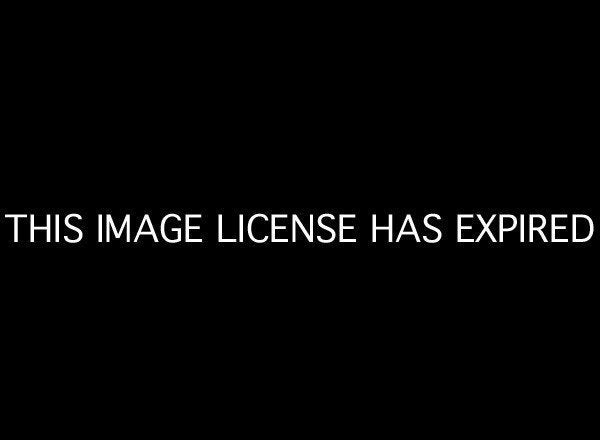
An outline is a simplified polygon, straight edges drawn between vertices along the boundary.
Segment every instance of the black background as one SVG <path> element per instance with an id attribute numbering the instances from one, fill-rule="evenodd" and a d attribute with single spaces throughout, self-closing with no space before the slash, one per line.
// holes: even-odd
<path id="1" fill-rule="evenodd" d="M 361 214 L 361 244 L 318 247 L 271 246 L 259 248 L 178 247 L 14 246 L 3 240 L 3 324 L 11 413 L 22 416 L 37 408 L 53 426 L 82 420 L 88 426 L 108 427 L 114 421 L 133 420 L 135 426 L 174 430 L 187 421 L 203 426 L 207 419 L 226 429 L 273 428 L 281 422 L 288 433 L 328 420 L 331 430 L 401 428 L 407 419 L 427 430 L 473 428 L 481 421 L 488 430 L 511 429 L 515 422 L 532 421 L 531 427 L 573 428 L 573 413 L 582 421 L 588 412 L 585 398 L 593 392 L 593 342 L 597 335 L 594 275 L 597 241 L 586 245 L 518 246 L 461 246 L 455 243 L 453 219 L 457 213 L 585 213 L 597 219 L 593 154 L 597 94 L 591 30 L 580 17 L 549 20 L 539 15 L 451 11 L 310 14 L 237 10 L 218 15 L 211 11 L 153 15 L 120 13 L 100 20 L 99 12 L 63 22 L 29 12 L 7 34 L 3 63 L 3 109 L 2 212 L 42 213 L 151 212 L 201 213 L 209 218 L 219 212 L 355 212 Z M 447 222 L 444 241 L 438 246 L 371 247 L 365 221 L 373 213 L 440 213 Z"/>

